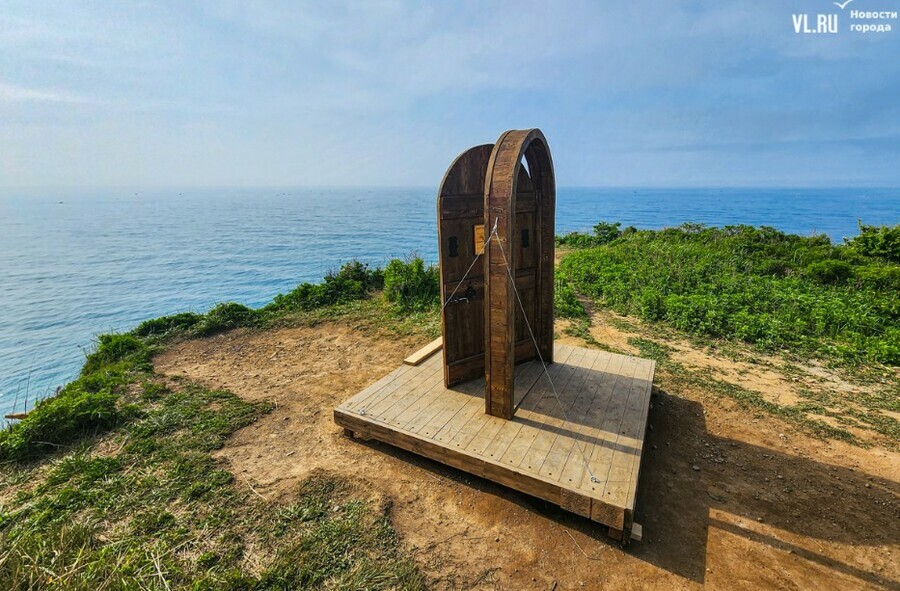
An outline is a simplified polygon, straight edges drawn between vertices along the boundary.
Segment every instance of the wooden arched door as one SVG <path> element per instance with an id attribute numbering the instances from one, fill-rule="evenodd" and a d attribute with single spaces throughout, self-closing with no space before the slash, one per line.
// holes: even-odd
<path id="1" fill-rule="evenodd" d="M 468 149 L 457 157 L 446 172 L 439 191 L 438 202 L 438 229 L 441 293 L 443 305 L 442 327 L 444 362 L 444 381 L 446 386 L 482 376 L 484 368 L 484 268 L 479 252 L 484 243 L 484 187 L 485 175 L 493 144 L 485 144 Z"/>
<path id="2" fill-rule="evenodd" d="M 445 303 L 442 314 L 442 333 L 444 345 L 444 380 L 446 386 L 486 375 L 486 409 L 489 414 L 511 418 L 512 410 L 514 364 L 536 357 L 535 340 L 544 360 L 552 363 L 555 185 L 552 163 L 544 136 L 538 129 L 505 132 L 496 143 L 477 146 L 460 154 L 445 174 L 438 195 L 439 249 L 442 299 Z M 496 235 L 482 255 L 481 249 L 496 223 Z M 515 276 L 515 289 L 509 276 Z"/>

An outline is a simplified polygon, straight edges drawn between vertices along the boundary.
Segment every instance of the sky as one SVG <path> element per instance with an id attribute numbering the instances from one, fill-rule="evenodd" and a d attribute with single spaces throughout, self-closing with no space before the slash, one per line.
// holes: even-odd
<path id="1" fill-rule="evenodd" d="M 842 10 L 829 0 L 743 0 L 472 2 L 341 1 L 55 2 L 6 0 L 0 8 L 0 187 L 436 186 L 453 157 L 470 146 L 494 141 L 505 129 L 541 127 L 550 144 L 559 186 L 900 186 L 900 21 L 891 21 L 894 32 L 851 33 L 850 10 L 900 10 L 898 0 L 854 0 Z M 812 27 L 818 13 L 839 15 L 838 34 L 797 34 L 792 15 L 809 14 Z"/>

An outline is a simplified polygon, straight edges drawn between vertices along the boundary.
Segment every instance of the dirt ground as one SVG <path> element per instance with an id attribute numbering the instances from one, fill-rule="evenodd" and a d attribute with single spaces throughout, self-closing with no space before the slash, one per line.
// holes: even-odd
<path id="1" fill-rule="evenodd" d="M 337 321 L 309 328 L 287 328 L 260 332 L 239 330 L 210 338 L 177 343 L 155 359 L 157 372 L 232 391 L 243 398 L 274 400 L 277 410 L 236 434 L 217 455 L 239 480 L 269 500 L 287 500 L 305 476 L 317 468 L 340 475 L 392 500 L 391 519 L 436 589 L 804 589 L 831 590 L 900 588 L 900 455 L 877 445 L 867 448 L 813 438 L 775 417 L 746 412 L 729 399 L 691 391 L 668 391 L 664 380 L 655 387 L 640 480 L 636 519 L 643 526 L 644 540 L 623 549 L 607 538 L 606 528 L 509 489 L 382 444 L 345 438 L 332 420 L 332 408 L 393 369 L 429 339 L 374 337 Z M 775 399 L 792 396 L 791 378 L 761 369 L 758 379 L 735 362 L 680 345 L 680 360 L 735 377 Z M 594 338 L 627 350 L 627 333 L 603 323 Z"/>

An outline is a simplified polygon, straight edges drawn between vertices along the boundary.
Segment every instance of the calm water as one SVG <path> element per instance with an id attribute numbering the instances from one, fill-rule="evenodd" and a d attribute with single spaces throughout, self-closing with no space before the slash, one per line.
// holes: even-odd
<path id="1" fill-rule="evenodd" d="M 354 258 L 382 266 L 388 259 L 416 252 L 429 260 L 436 260 L 435 189 L 194 190 L 182 192 L 0 192 L 0 411 L 21 410 L 27 395 L 28 405 L 76 375 L 96 333 L 128 329 L 144 319 L 182 311 L 204 311 L 218 302 L 234 300 L 256 307 L 303 281 L 318 281 L 326 271 Z M 870 224 L 900 224 L 900 190 L 647 190 L 578 188 L 558 190 L 557 231 L 587 230 L 600 219 L 654 229 L 689 221 L 717 225 L 741 223 L 770 225 L 796 234 L 826 233 L 836 241 L 856 234 L 857 217 Z"/>

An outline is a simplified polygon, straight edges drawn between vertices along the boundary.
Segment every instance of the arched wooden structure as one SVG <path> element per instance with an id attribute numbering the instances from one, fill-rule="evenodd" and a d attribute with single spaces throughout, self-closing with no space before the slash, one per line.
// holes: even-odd
<path id="1" fill-rule="evenodd" d="M 442 337 L 406 359 L 404 364 L 335 408 L 334 419 L 348 434 L 377 439 L 533 495 L 608 526 L 612 537 L 626 541 L 632 536 L 637 486 L 655 362 L 593 349 L 560 345 L 554 350 L 553 331 L 555 179 L 548 143 L 539 129 L 506 131 L 496 143 L 476 146 L 461 153 L 449 167 L 439 188 L 437 205 L 442 306 Z"/>
<path id="2" fill-rule="evenodd" d="M 552 161 L 546 140 L 539 129 L 505 132 L 496 143 L 489 162 L 485 182 L 485 228 L 493 228 L 496 220 L 497 235 L 495 240 L 491 240 L 485 254 L 487 306 L 485 312 L 485 355 L 486 409 L 489 415 L 512 418 L 514 399 L 514 366 L 516 362 L 535 357 L 535 342 L 545 363 L 553 361 L 553 309 L 555 183 Z M 515 290 L 508 269 L 514 269 Z M 521 165 L 524 157 L 528 170 Z"/>
<path id="3" fill-rule="evenodd" d="M 444 177 L 438 195 L 438 210 L 442 301 L 446 302 L 442 314 L 442 334 L 444 346 L 444 381 L 446 387 L 485 375 L 485 407 L 488 414 L 508 418 L 513 415 L 514 365 L 535 357 L 535 340 L 546 363 L 552 362 L 555 187 L 552 162 L 546 140 L 539 129 L 504 132 L 495 144 L 480 145 L 466 150 L 454 160 Z M 478 260 L 486 240 L 496 223 L 496 238 L 490 241 L 482 260 Z M 507 267 L 515 270 L 515 291 Z"/>

